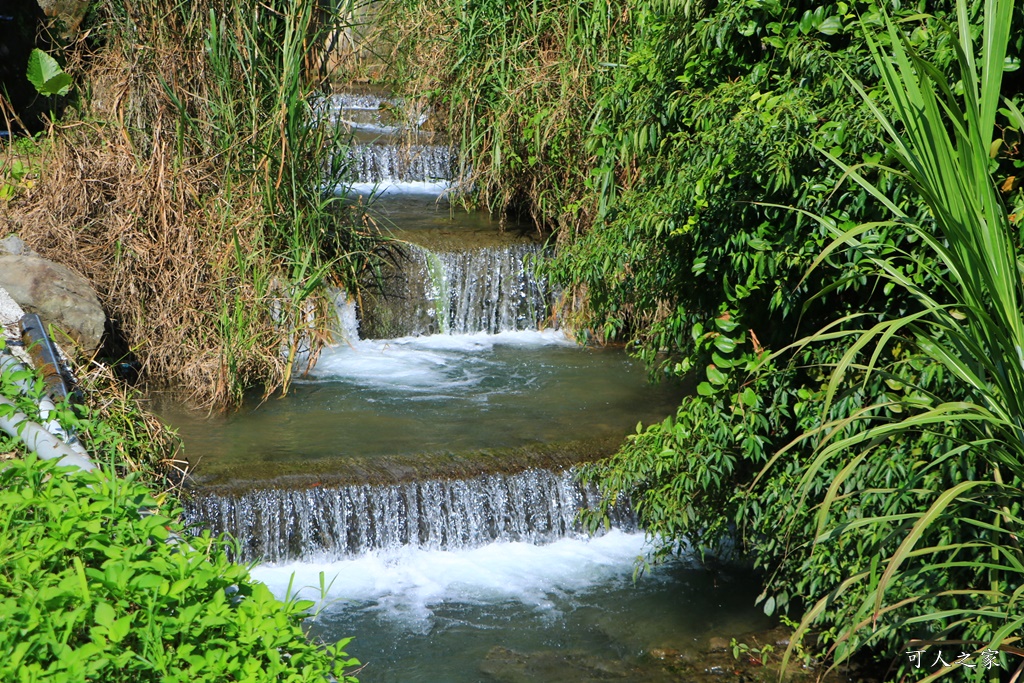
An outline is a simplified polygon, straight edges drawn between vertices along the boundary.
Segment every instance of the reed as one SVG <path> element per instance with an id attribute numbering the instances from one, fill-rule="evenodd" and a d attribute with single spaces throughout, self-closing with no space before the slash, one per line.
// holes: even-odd
<path id="1" fill-rule="evenodd" d="M 908 633 L 926 642 L 908 648 L 933 650 L 962 641 L 965 652 L 994 651 L 1004 669 L 1024 652 L 1019 646 L 1024 559 L 1018 539 L 1024 527 L 1020 503 L 1024 490 L 1024 325 L 1020 316 L 1024 293 L 1015 232 L 992 175 L 993 142 L 1001 116 L 1016 129 L 1024 129 L 1024 114 L 1002 96 L 1003 72 L 1014 9 L 1013 0 L 986 0 L 975 45 L 971 10 L 963 0 L 957 3 L 956 28 L 946 27 L 963 91 L 958 95 L 952 80 L 916 52 L 892 20 L 878 39 L 865 28 L 890 111 L 871 105 L 888 139 L 894 166 L 880 171 L 903 175 L 929 211 L 913 217 L 869 177 L 869 171 L 833 161 L 892 214 L 890 221 L 857 225 L 843 230 L 822 219 L 837 238 L 822 253 L 815 266 L 840 249 L 856 248 L 879 279 L 910 294 L 917 305 L 904 315 L 887 315 L 870 327 L 841 328 L 864 315 L 848 316 L 800 343 L 843 341 L 850 344 L 829 377 L 822 414 L 827 416 L 839 389 L 853 377 L 895 377 L 891 348 L 897 343 L 914 350 L 927 362 L 921 375 L 943 373 L 949 380 L 906 397 L 880 396 L 844 419 L 828 420 L 805 436 L 818 444 L 798 487 L 800 500 L 816 500 L 816 544 L 842 546 L 856 537 L 866 555 L 877 554 L 873 561 L 843 575 L 836 586 L 807 609 L 797 636 L 820 623 L 824 612 L 839 610 L 832 648 L 840 662 L 866 643 L 893 642 Z M 908 275 L 908 254 L 880 249 L 877 233 L 892 226 L 914 235 L 930 251 L 927 273 L 926 284 Z M 904 441 L 936 444 L 926 458 L 904 463 L 911 475 L 904 489 L 893 489 L 882 474 L 887 445 Z M 852 524 L 843 518 L 849 492 L 873 486 L 893 500 L 912 492 L 916 505 L 879 511 Z M 837 458 L 846 464 L 824 491 L 816 473 Z M 761 475 L 792 454 L 786 448 Z M 978 669 L 969 675 L 977 681 L 992 675 Z M 941 667 L 923 680 L 932 680 L 948 672 Z"/>
<path id="2" fill-rule="evenodd" d="M 346 8 L 308 0 L 278 0 L 252 5 L 221 1 L 145 0 L 131 3 L 101 3 L 96 7 L 90 42 L 79 42 L 67 66 L 87 87 L 78 116 L 53 125 L 53 150 L 45 159 L 39 184 L 15 203 L 10 221 L 32 247 L 77 269 L 95 282 L 105 306 L 129 349 L 141 359 L 149 378 L 183 389 L 198 403 L 217 406 L 239 401 L 247 388 L 259 384 L 268 393 L 287 385 L 295 374 L 296 347 L 312 342 L 314 348 L 326 338 L 325 317 L 317 316 L 312 330 L 306 320 L 310 311 L 325 311 L 322 288 L 330 282 L 355 289 L 359 273 L 373 260 L 378 238 L 347 219 L 332 190 L 340 180 L 345 141 L 337 129 L 319 120 L 313 101 L 326 89 L 326 36 L 343 29 Z"/>
<path id="3" fill-rule="evenodd" d="M 542 231 L 564 225 L 573 228 L 584 225 L 591 216 L 580 208 L 594 156 L 585 144 L 590 114 L 603 73 L 612 67 L 621 48 L 615 26 L 624 19 L 625 4 L 580 0 L 543 0 L 532 3 L 413 1 L 383 7 L 378 22 L 389 33 L 379 42 L 392 46 L 389 78 L 409 95 L 428 99 L 435 112 L 435 125 L 447 133 L 460 152 L 459 180 L 466 204 L 482 205 L 501 217 L 510 212 L 531 218 Z"/>

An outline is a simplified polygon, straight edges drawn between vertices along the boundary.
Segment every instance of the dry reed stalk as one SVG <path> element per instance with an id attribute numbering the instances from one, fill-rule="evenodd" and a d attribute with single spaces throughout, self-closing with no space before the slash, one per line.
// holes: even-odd
<path id="1" fill-rule="evenodd" d="M 152 381 L 175 388 L 200 406 L 223 406 L 240 400 L 244 388 L 261 383 L 267 393 L 287 382 L 293 370 L 280 358 L 280 348 L 294 346 L 301 336 L 312 341 L 313 358 L 324 337 L 325 316 L 312 325 L 301 312 L 324 309 L 322 299 L 315 292 L 301 301 L 289 293 L 272 292 L 267 284 L 274 276 L 289 280 L 287 260 L 271 231 L 287 222 L 295 200 L 283 195 L 268 196 L 268 182 L 280 190 L 285 180 L 288 135 L 285 116 L 244 110 L 245 102 L 217 101 L 222 96 L 202 37 L 210 30 L 202 21 L 226 11 L 216 0 L 209 0 L 183 14 L 167 0 L 149 0 L 161 13 L 137 8 L 127 21 L 136 36 L 113 30 L 101 52 L 73 51 L 67 69 L 91 89 L 80 118 L 52 127 L 50 144 L 36 185 L 9 205 L 9 211 L 0 220 L 0 229 L 17 232 L 35 250 L 80 272 L 94 283 L 107 314 Z M 268 130 L 279 135 L 276 160 L 259 152 Z M 238 124 L 238 135 L 218 147 L 223 126 Z M 293 331 L 274 321 L 271 311 L 276 308 L 282 321 L 302 321 L 301 329 Z M 316 247 L 299 242 L 296 250 L 307 253 Z M 252 121 L 232 119 L 251 114 Z"/>

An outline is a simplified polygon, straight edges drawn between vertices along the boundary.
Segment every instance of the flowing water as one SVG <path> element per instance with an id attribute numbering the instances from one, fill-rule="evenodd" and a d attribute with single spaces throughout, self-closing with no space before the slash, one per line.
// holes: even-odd
<path id="1" fill-rule="evenodd" d="M 357 318 L 354 302 L 338 295 L 338 340 L 284 399 L 256 402 L 236 414 L 206 419 L 168 405 L 164 417 L 179 429 L 196 470 L 197 489 L 185 513 L 196 524 L 235 535 L 241 559 L 260 563 L 252 573 L 283 597 L 297 592 L 318 602 L 309 635 L 326 641 L 356 635 L 348 650 L 368 665 L 358 676 L 366 682 L 678 680 L 677 672 L 660 665 L 649 653 L 694 651 L 714 635 L 730 635 L 765 626 L 752 607 L 755 581 L 741 569 L 704 570 L 686 558 L 653 568 L 634 583 L 635 568 L 648 547 L 627 506 L 615 509 L 610 529 L 591 538 L 580 525 L 578 512 L 595 504 L 596 492 L 576 481 L 578 465 L 608 455 L 638 423 L 660 420 L 672 412 L 685 388 L 669 384 L 650 386 L 645 371 L 618 349 L 581 348 L 564 336 L 550 312 L 557 293 L 536 272 L 546 250 L 531 232 L 513 224 L 502 231 L 488 216 L 449 212 L 445 197 L 455 164 L 453 151 L 419 128 L 427 116 L 377 92 L 338 95 L 324 104 L 332 120 L 352 128 L 357 143 L 346 153 L 352 185 L 342 189 L 379 225 L 403 241 L 394 265 L 364 292 Z"/>

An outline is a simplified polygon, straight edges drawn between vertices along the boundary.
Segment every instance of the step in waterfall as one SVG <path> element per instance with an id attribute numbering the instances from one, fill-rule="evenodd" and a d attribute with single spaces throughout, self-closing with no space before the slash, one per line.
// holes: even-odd
<path id="1" fill-rule="evenodd" d="M 448 182 L 452 176 L 453 158 L 451 148 L 447 145 L 413 144 L 354 144 L 348 151 L 349 167 L 356 186 L 362 186 L 376 184 L 396 185 L 402 183 L 440 184 Z"/>
<path id="2" fill-rule="evenodd" d="M 361 329 L 364 337 L 375 339 L 436 334 L 496 333 L 514 331 L 537 330 L 547 321 L 554 294 L 545 279 L 536 275 L 536 268 L 545 254 L 540 244 L 524 243 L 457 251 L 434 252 L 415 245 L 403 246 L 401 267 L 387 270 L 378 281 L 370 283 L 361 314 Z"/>
<path id="3" fill-rule="evenodd" d="M 320 104 L 330 122 L 348 129 L 353 136 L 346 152 L 345 168 L 348 185 L 341 188 L 354 195 L 401 193 L 423 193 L 437 195 L 445 193 L 452 181 L 456 159 L 450 144 L 433 144 L 434 134 L 421 128 L 428 115 L 402 100 L 373 93 L 362 94 L 337 94 Z"/>
<path id="4" fill-rule="evenodd" d="M 579 350 L 549 323 L 555 293 L 537 268 L 548 253 L 533 237 L 503 233 L 495 225 L 434 229 L 433 225 L 408 230 L 396 244 L 391 264 L 366 280 L 358 299 L 333 292 L 338 315 L 336 345 L 324 351 L 310 378 L 300 381 L 295 392 L 314 405 L 306 414 L 315 415 L 319 429 L 333 421 L 347 425 L 338 429 L 338 439 L 314 451 L 297 452 L 293 443 L 273 437 L 253 437 L 248 455 L 226 457 L 220 472 L 195 489 L 185 505 L 187 520 L 215 532 L 228 532 L 238 540 L 240 559 L 268 563 L 329 561 L 408 546 L 431 551 L 458 551 L 500 542 L 539 544 L 585 536 L 579 511 L 597 505 L 596 491 L 576 481 L 575 465 L 607 455 L 637 418 L 630 415 L 620 427 L 617 413 L 636 401 L 623 393 L 614 362 Z M 458 161 L 450 147 L 419 131 L 425 114 L 399 100 L 374 92 L 336 95 L 322 103 L 334 123 L 348 126 L 355 135 L 346 152 L 352 189 L 359 192 L 389 187 L 377 200 L 383 207 L 401 207 L 396 224 L 436 210 L 436 199 L 450 182 Z M 549 411 L 514 401 L 529 391 L 562 393 L 561 377 L 580 378 L 582 400 L 597 400 L 555 419 Z M 265 407 L 263 422 L 271 431 L 303 428 Z M 633 517 L 627 508 L 613 512 L 613 526 L 634 530 Z M 477 422 L 483 435 L 470 438 L 457 432 L 465 421 Z M 514 413 L 524 422 L 490 427 L 488 422 Z M 271 478 L 249 480 L 260 462 Z M 412 450 L 396 434 L 416 436 Z M 521 425 L 552 425 L 535 433 Z M 243 430 L 230 437 L 241 441 L 249 437 Z M 599 362 L 613 363 L 602 377 Z M 429 442 L 425 426 L 438 427 Z M 479 440 L 501 435 L 493 446 Z M 534 377 L 534 369 L 559 368 Z"/>
<path id="5" fill-rule="evenodd" d="M 367 484 L 296 489 L 267 489 L 238 493 L 205 493 L 186 503 L 186 519 L 217 531 L 229 531 L 240 543 L 241 561 L 331 560 L 356 555 L 372 550 L 391 549 L 407 545 L 428 549 L 449 550 L 478 547 L 496 541 L 522 541 L 536 544 L 583 533 L 577 512 L 594 504 L 596 492 L 579 484 L 571 471 L 555 472 L 534 469 L 512 474 L 495 473 L 458 480 L 427 480 L 385 485 Z M 630 526 L 632 517 L 625 508 L 615 514 L 617 526 Z"/>

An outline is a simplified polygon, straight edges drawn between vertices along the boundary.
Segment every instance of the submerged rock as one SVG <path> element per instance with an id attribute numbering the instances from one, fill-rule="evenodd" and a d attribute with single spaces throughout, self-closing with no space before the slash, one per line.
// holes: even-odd
<path id="1" fill-rule="evenodd" d="M 45 324 L 54 326 L 65 333 L 88 355 L 94 353 L 99 347 L 103 335 L 106 317 L 95 292 L 87 280 L 63 265 L 39 257 L 23 255 L 0 254 L 0 284 L 26 312 L 37 313 Z M 64 341 L 58 333 L 55 338 L 59 342 Z"/>
<path id="2" fill-rule="evenodd" d="M 535 681 L 572 681 L 576 683 L 597 683 L 601 681 L 620 680 L 655 683 L 657 679 L 653 679 L 622 659 L 596 657 L 581 652 L 549 650 L 524 654 L 498 645 L 490 651 L 480 665 L 480 671 L 494 680 L 504 683 L 531 683 Z"/>

